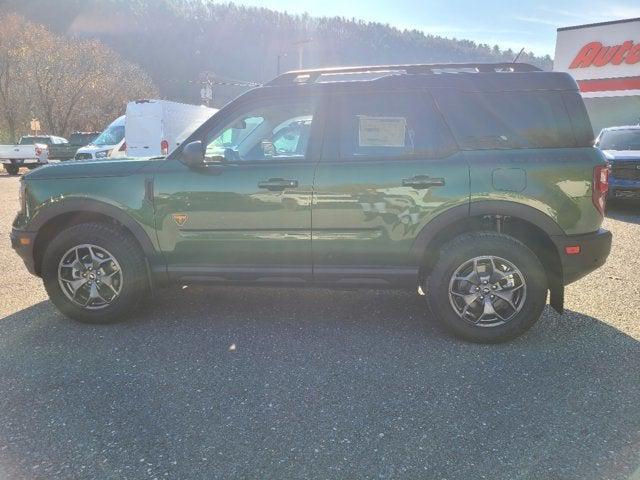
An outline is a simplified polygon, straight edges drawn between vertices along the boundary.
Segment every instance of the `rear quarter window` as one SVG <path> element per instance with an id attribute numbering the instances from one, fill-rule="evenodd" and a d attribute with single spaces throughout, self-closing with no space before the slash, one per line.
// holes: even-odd
<path id="1" fill-rule="evenodd" d="M 461 148 L 469 150 L 484 149 L 555 148 L 577 146 L 571 121 L 563 100 L 562 92 L 552 91 L 468 92 L 445 88 L 432 90 L 437 102 Z"/>

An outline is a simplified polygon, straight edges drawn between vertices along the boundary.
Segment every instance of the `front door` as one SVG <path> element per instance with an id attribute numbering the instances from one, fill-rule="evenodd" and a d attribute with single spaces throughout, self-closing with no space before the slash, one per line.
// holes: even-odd
<path id="1" fill-rule="evenodd" d="M 311 240 L 311 204 L 314 167 L 318 157 L 312 151 L 317 123 L 315 101 L 309 98 L 273 98 L 241 107 L 221 111 L 222 116 L 208 132 L 203 133 L 201 139 L 206 146 L 207 165 L 202 168 L 189 168 L 178 159 L 169 160 L 155 178 L 156 225 L 160 243 L 171 277 L 187 280 L 254 281 L 309 281 L 312 269 Z"/>
<path id="2" fill-rule="evenodd" d="M 313 233 L 314 276 L 317 281 L 359 284 L 416 283 L 418 264 L 410 254 L 415 238 L 430 220 L 449 207 L 469 203 L 469 167 L 461 154 L 457 153 L 456 144 L 428 92 L 417 91 L 407 92 L 391 91 L 337 96 L 333 108 L 328 109 L 336 118 L 327 117 L 327 133 L 323 155 L 316 172 L 314 186 Z"/>

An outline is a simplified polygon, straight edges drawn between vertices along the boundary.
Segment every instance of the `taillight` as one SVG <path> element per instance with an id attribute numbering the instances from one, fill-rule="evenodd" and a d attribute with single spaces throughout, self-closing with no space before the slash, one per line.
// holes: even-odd
<path id="1" fill-rule="evenodd" d="M 126 142 L 123 142 L 123 143 L 119 149 L 120 152 L 126 152 L 127 145 Z"/>
<path id="2" fill-rule="evenodd" d="M 161 147 L 161 155 L 168 155 L 169 146 L 169 142 L 166 140 L 162 140 L 160 145 Z"/>
<path id="3" fill-rule="evenodd" d="M 609 165 L 599 165 L 594 168 L 593 172 L 592 195 L 593 204 L 602 216 L 604 214 L 606 203 L 606 198 L 609 186 Z"/>
<path id="4" fill-rule="evenodd" d="M 42 153 L 42 148 L 40 147 L 35 147 L 35 150 L 36 156 L 40 156 Z"/>

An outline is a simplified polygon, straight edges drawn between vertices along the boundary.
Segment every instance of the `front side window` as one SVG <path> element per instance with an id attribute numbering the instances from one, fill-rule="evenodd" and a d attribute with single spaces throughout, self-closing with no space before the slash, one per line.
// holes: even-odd
<path id="1" fill-rule="evenodd" d="M 421 157 L 432 158 L 445 156 L 455 150 L 455 144 L 439 113 L 435 109 L 432 101 L 422 92 L 390 92 L 371 94 L 363 94 L 338 97 L 340 112 L 340 138 L 339 143 L 340 157 L 344 159 L 353 159 L 373 157 Z"/>
<path id="2" fill-rule="evenodd" d="M 255 161 L 273 159 L 303 159 L 307 151 L 313 119 L 313 103 L 309 101 L 281 101 L 265 104 L 240 114 L 221 129 L 215 129 L 206 141 L 206 156 L 209 161 L 222 157 L 225 161 Z"/>

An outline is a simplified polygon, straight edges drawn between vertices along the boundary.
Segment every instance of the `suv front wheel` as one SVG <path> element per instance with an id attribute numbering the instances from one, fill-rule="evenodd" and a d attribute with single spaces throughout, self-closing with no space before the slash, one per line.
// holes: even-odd
<path id="1" fill-rule="evenodd" d="M 457 237 L 443 247 L 427 281 L 427 299 L 432 311 L 440 322 L 452 333 L 469 341 L 485 343 L 494 343 L 508 340 L 521 334 L 532 326 L 539 318 L 546 304 L 547 282 L 545 271 L 537 256 L 524 244 L 511 236 L 489 231 L 466 233 Z"/>
<path id="2" fill-rule="evenodd" d="M 134 310 L 139 300 L 147 291 L 147 282 L 145 261 L 141 250 L 133 238 L 117 226 L 101 223 L 85 223 L 72 226 L 62 231 L 51 241 L 44 254 L 42 272 L 45 287 L 51 300 L 63 314 L 76 320 L 88 323 L 111 323 L 125 318 Z"/>

